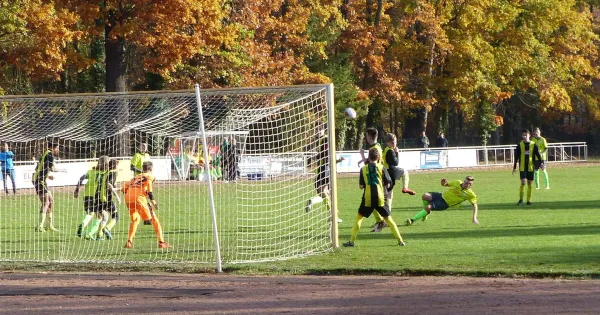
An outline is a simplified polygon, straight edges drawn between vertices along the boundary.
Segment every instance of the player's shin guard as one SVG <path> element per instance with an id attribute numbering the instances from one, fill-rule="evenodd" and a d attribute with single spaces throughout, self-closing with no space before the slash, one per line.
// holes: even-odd
<path id="1" fill-rule="evenodd" d="M 40 215 L 40 220 L 39 227 L 42 228 L 43 228 L 46 220 L 47 214 L 45 212 L 41 212 Z"/>
<path id="2" fill-rule="evenodd" d="M 87 235 L 91 238 L 96 238 L 96 235 L 98 231 L 99 227 L 101 223 L 101 219 L 96 218 L 93 222 L 88 234 Z"/>
<path id="3" fill-rule="evenodd" d="M 385 220 L 392 232 L 392 233 L 396 239 L 400 242 L 403 242 L 403 240 L 400 234 L 396 224 L 394 220 L 393 220 L 391 216 L 385 218 Z"/>
<path id="4" fill-rule="evenodd" d="M 532 185 L 530 184 L 528 184 L 527 191 L 527 202 L 530 202 L 531 201 L 532 191 Z"/>
<path id="5" fill-rule="evenodd" d="M 522 184 L 520 186 L 520 193 L 519 197 L 520 196 L 519 200 L 523 200 L 524 195 L 525 191 L 525 186 L 526 185 Z"/>
<path id="6" fill-rule="evenodd" d="M 81 223 L 82 227 L 82 228 L 86 228 L 91 220 L 92 220 L 93 216 L 90 214 L 86 214 L 83 219 Z"/>
<path id="7" fill-rule="evenodd" d="M 353 225 L 351 237 L 351 241 L 354 242 L 355 242 L 361 225 L 364 218 L 362 215 L 358 214 Z"/>
<path id="8" fill-rule="evenodd" d="M 111 218 L 108 223 L 106 227 L 110 232 L 115 225 L 116 225 L 117 221 L 115 218 Z"/>
<path id="9" fill-rule="evenodd" d="M 156 217 L 155 217 L 151 220 L 154 231 L 158 239 L 159 244 L 160 243 L 164 242 L 164 237 L 162 228 L 160 224 L 160 223 Z"/>
<path id="10" fill-rule="evenodd" d="M 426 210 L 422 210 L 416 214 L 412 219 L 415 223 L 418 220 L 423 218 L 424 217 L 428 215 L 428 212 Z"/>

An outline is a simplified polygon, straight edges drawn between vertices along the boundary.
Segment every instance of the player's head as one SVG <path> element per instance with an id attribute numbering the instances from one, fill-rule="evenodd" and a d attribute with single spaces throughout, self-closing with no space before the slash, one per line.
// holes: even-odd
<path id="1" fill-rule="evenodd" d="M 388 147 L 392 147 L 392 148 L 397 146 L 397 137 L 392 133 L 388 133 L 387 135 L 386 133 L 385 140 Z"/>
<path id="2" fill-rule="evenodd" d="M 48 145 L 48 149 L 51 150 L 54 155 L 58 155 L 59 151 L 59 144 L 57 143 L 49 142 Z"/>
<path id="3" fill-rule="evenodd" d="M 146 153 L 148 150 L 148 144 L 144 142 L 143 142 L 139 144 L 138 149 L 140 153 Z"/>
<path id="4" fill-rule="evenodd" d="M 109 162 L 108 166 L 109 170 L 116 170 L 118 165 L 118 161 L 115 159 L 110 159 Z"/>
<path id="5" fill-rule="evenodd" d="M 7 142 L 5 142 L 2 146 L 2 150 L 3 152 L 7 152 L 9 150 L 9 146 Z"/>
<path id="6" fill-rule="evenodd" d="M 426 132 L 427 131 L 423 130 L 422 129 L 421 136 L 426 136 Z"/>
<path id="7" fill-rule="evenodd" d="M 537 127 L 536 129 L 535 127 L 534 134 L 533 132 L 534 137 L 539 138 L 541 137 L 541 131 L 539 127 Z"/>
<path id="8" fill-rule="evenodd" d="M 143 172 L 152 172 L 153 168 L 153 165 L 151 161 L 144 161 L 142 167 Z"/>
<path id="9" fill-rule="evenodd" d="M 445 136 L 444 132 L 440 132 L 439 135 L 440 138 L 444 138 Z"/>
<path id="10" fill-rule="evenodd" d="M 378 133 L 377 129 L 373 128 L 367 128 L 365 132 L 365 140 L 366 140 L 368 144 L 373 144 L 377 142 L 378 137 Z"/>
<path id="11" fill-rule="evenodd" d="M 530 140 L 530 131 L 527 129 L 523 129 L 522 132 L 522 139 L 527 142 Z"/>
<path id="12" fill-rule="evenodd" d="M 473 176 L 466 176 L 465 180 L 463 181 L 461 185 L 463 189 L 467 189 L 471 187 L 474 181 L 475 180 Z"/>
<path id="13" fill-rule="evenodd" d="M 369 151 L 368 158 L 370 162 L 376 162 L 378 161 L 380 157 L 379 152 L 376 148 L 371 148 Z"/>
<path id="14" fill-rule="evenodd" d="M 104 155 L 98 159 L 98 160 L 96 169 L 100 171 L 104 171 L 108 170 L 109 158 L 108 156 Z"/>

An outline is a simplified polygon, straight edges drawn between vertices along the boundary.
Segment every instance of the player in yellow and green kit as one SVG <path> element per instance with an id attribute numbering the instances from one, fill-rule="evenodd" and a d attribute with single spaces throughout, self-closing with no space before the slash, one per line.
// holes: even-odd
<path id="1" fill-rule="evenodd" d="M 472 204 L 473 208 L 472 223 L 479 224 L 477 217 L 478 212 L 477 197 L 471 188 L 474 181 L 474 177 L 468 176 L 462 181 L 458 180 L 449 182 L 446 178 L 441 179 L 441 185 L 445 187 L 451 187 L 443 193 L 435 192 L 426 193 L 422 196 L 423 204 L 423 209 L 412 218 L 406 220 L 406 225 L 411 225 L 420 220 L 424 221 L 430 213 L 432 211 L 441 211 L 450 208 L 458 208 L 463 201 L 468 201 Z"/>
<path id="2" fill-rule="evenodd" d="M 100 222 L 99 220 L 95 220 L 89 230 L 85 231 L 88 225 L 96 215 L 97 218 L 102 218 L 102 210 L 100 206 L 100 198 L 101 184 L 108 168 L 109 159 L 108 156 L 101 156 L 98 160 L 97 165 L 86 172 L 79 180 L 74 191 L 74 198 L 78 198 L 80 186 L 82 185 L 84 180 L 87 180 L 84 187 L 84 209 L 85 215 L 80 225 L 78 226 L 76 234 L 79 237 L 84 236 L 88 239 L 97 239 L 93 235 L 98 229 Z"/>
<path id="3" fill-rule="evenodd" d="M 547 163 L 546 165 L 547 157 L 547 146 L 548 148 L 547 140 L 541 136 L 541 131 L 539 127 L 534 130 L 534 137 L 530 140 L 537 145 L 541 158 L 539 162 L 534 165 L 534 178 L 536 189 L 540 189 L 539 182 L 539 172 L 541 168 L 544 177 L 546 189 L 550 189 L 549 180 L 547 170 Z"/>
<path id="4" fill-rule="evenodd" d="M 120 197 L 118 195 L 118 190 L 116 186 L 117 171 L 118 161 L 114 159 L 110 159 L 108 166 L 108 170 L 101 187 L 101 206 L 107 213 L 110 218 L 100 231 L 105 235 L 107 239 L 112 239 L 112 228 L 115 226 L 119 219 L 118 211 L 113 199 L 116 199 L 117 203 L 121 203 Z"/>
<path id="5" fill-rule="evenodd" d="M 381 146 L 378 142 L 378 133 L 377 129 L 373 128 L 368 128 L 365 130 L 364 141 L 364 147 L 360 151 L 361 156 L 362 160 L 358 162 L 358 167 L 362 163 L 366 164 L 370 162 L 367 156 L 365 156 L 365 152 L 369 152 L 371 149 L 375 149 L 378 153 L 379 158 L 376 163 L 383 165 L 383 151 Z M 371 228 L 371 232 L 380 232 L 383 228 L 387 227 L 387 224 L 383 218 L 378 212 L 374 212 L 375 224 Z"/>
<path id="6" fill-rule="evenodd" d="M 522 131 L 522 140 L 516 147 L 514 155 L 514 164 L 512 173 L 515 175 L 517 164 L 519 164 L 520 179 L 521 183 L 520 188 L 520 198 L 517 204 L 519 206 L 523 204 L 523 200 L 526 181 L 527 183 L 527 205 L 531 205 L 532 185 L 534 178 L 534 167 L 536 162 L 541 160 L 541 158 L 538 147 L 534 142 L 530 141 L 530 131 L 526 129 Z M 544 168 L 546 166 L 540 166 Z"/>
<path id="7" fill-rule="evenodd" d="M 386 221 L 398 243 L 399 246 L 405 246 L 406 245 L 401 236 L 388 208 L 386 201 L 387 188 L 391 185 L 391 179 L 388 173 L 381 163 L 378 163 L 380 156 L 376 148 L 369 149 L 368 162 L 360 171 L 359 184 L 360 189 L 364 189 L 362 200 L 353 226 L 350 240 L 342 245 L 346 247 L 351 247 L 355 246 L 356 239 L 362 222 L 365 217 L 369 217 L 372 213 L 377 212 Z"/>
<path id="8" fill-rule="evenodd" d="M 47 180 L 55 178 L 49 173 L 52 171 L 60 171 L 55 169 L 54 159 L 59 154 L 59 144 L 48 143 L 48 148 L 42 155 L 39 160 L 32 178 L 32 182 L 36 192 L 42 204 L 40 208 L 40 222 L 36 231 L 42 232 L 46 232 L 45 224 L 47 221 L 49 230 L 56 232 L 59 230 L 54 227 L 53 220 L 54 200 L 52 194 L 48 189 Z"/>

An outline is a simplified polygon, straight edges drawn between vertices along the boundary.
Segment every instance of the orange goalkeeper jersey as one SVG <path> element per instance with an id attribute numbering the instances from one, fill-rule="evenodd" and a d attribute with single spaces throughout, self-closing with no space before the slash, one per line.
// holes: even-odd
<path id="1" fill-rule="evenodd" d="M 137 175 L 124 185 L 122 189 L 123 193 L 125 193 L 125 202 L 134 202 L 144 200 L 148 194 L 152 192 L 152 185 L 154 181 L 154 176 L 148 173 L 142 173 Z"/>

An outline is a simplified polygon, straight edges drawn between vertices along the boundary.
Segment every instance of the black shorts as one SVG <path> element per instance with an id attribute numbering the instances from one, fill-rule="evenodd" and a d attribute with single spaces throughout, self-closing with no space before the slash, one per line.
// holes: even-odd
<path id="1" fill-rule="evenodd" d="M 436 211 L 440 211 L 445 210 L 449 207 L 445 200 L 443 199 L 442 194 L 443 193 L 435 192 L 430 192 L 432 199 L 430 202 L 432 210 Z"/>
<path id="2" fill-rule="evenodd" d="M 45 181 L 34 181 L 33 183 L 35 190 L 38 195 L 44 195 L 48 193 L 49 192 Z"/>
<path id="3" fill-rule="evenodd" d="M 328 188 L 330 181 L 329 172 L 329 168 L 325 166 L 319 166 L 318 169 L 317 177 L 315 183 L 315 188 L 318 189 L 323 186 L 327 186 Z"/>
<path id="4" fill-rule="evenodd" d="M 526 171 L 520 171 L 520 179 L 534 180 L 534 172 Z"/>
<path id="5" fill-rule="evenodd" d="M 95 199 L 94 197 L 87 196 L 85 197 L 84 198 L 84 211 L 87 213 L 94 213 L 101 212 L 102 210 L 100 206 L 100 202 Z"/>
<path id="6" fill-rule="evenodd" d="M 545 170 L 546 165 L 546 161 L 544 160 L 537 160 L 539 161 L 535 161 L 534 165 L 534 169 L 537 171 L 538 170 L 543 166 Z"/>
<path id="7" fill-rule="evenodd" d="M 117 209 L 115 203 L 111 200 L 112 201 L 105 202 L 101 202 L 100 207 L 102 210 L 106 211 L 110 214 L 116 213 L 117 211 Z"/>
<path id="8" fill-rule="evenodd" d="M 358 211 L 359 214 L 364 217 L 367 218 L 371 215 L 373 211 L 377 211 L 382 217 L 388 217 L 392 214 L 391 213 L 387 205 L 387 204 L 383 206 L 370 207 L 366 207 L 365 204 L 364 199 L 363 199 L 359 208 Z"/>

